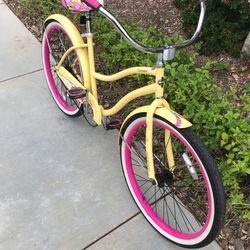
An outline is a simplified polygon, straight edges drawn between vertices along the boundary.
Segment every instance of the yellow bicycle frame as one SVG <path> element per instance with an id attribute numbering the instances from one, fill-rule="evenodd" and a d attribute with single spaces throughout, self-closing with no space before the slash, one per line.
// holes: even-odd
<path id="1" fill-rule="evenodd" d="M 98 125 L 102 125 L 102 118 L 106 116 L 112 116 L 118 112 L 131 101 L 139 97 L 154 93 L 155 95 L 155 99 L 151 105 L 139 108 L 132 112 L 125 120 L 122 127 L 129 118 L 138 113 L 145 112 L 146 114 L 146 146 L 148 169 L 148 176 L 153 182 L 157 184 L 154 167 L 152 142 L 153 130 L 153 124 L 154 114 L 157 114 L 170 122 L 179 128 L 191 127 L 191 124 L 181 116 L 170 109 L 169 105 L 163 97 L 164 91 L 159 82 L 164 76 L 164 67 L 155 68 L 145 67 L 136 67 L 130 68 L 109 76 L 98 73 L 95 71 L 94 50 L 93 37 L 91 33 L 84 34 L 85 42 L 83 40 L 79 32 L 71 21 L 64 16 L 56 14 L 49 17 L 45 22 L 45 24 L 54 20 L 60 23 L 64 28 L 72 41 L 73 46 L 67 50 L 56 67 L 55 69 L 58 75 L 68 89 L 74 86 L 88 90 L 88 100 L 93 110 L 94 117 L 93 118 Z M 126 95 L 113 107 L 109 109 L 104 109 L 98 102 L 98 98 L 96 80 L 100 80 L 106 82 L 119 80 L 120 79 L 135 74 L 143 74 L 153 76 L 155 77 L 155 83 L 142 87 L 131 92 Z M 68 71 L 63 67 L 63 63 L 67 56 L 75 50 L 81 65 L 81 71 L 84 77 L 83 83 L 78 80 Z M 174 171 L 175 164 L 169 131 L 165 132 L 166 153 L 170 171 Z"/>

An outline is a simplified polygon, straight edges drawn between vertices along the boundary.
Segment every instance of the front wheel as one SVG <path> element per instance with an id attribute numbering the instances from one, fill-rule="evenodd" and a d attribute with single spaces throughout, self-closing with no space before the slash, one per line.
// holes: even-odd
<path id="1" fill-rule="evenodd" d="M 225 209 L 225 201 L 222 183 L 215 163 L 205 147 L 190 128 L 179 129 L 161 117 L 157 116 L 154 117 L 153 135 L 153 152 L 154 164 L 158 185 L 153 185 L 148 176 L 145 144 L 146 138 L 146 114 L 142 113 L 134 116 L 126 123 L 121 132 L 120 154 L 124 175 L 129 189 L 137 205 L 150 224 L 162 235 L 173 242 L 179 245 L 191 248 L 196 248 L 204 246 L 210 243 L 217 235 L 223 224 Z M 175 164 L 174 172 L 170 172 L 166 155 L 166 146 L 171 142 Z M 169 136 L 167 141 L 165 139 L 166 131 Z"/>

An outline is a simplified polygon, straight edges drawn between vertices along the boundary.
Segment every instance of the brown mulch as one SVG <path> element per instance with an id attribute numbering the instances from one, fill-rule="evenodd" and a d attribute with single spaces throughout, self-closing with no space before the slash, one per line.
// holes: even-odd
<path id="1" fill-rule="evenodd" d="M 235 219 L 232 219 L 227 222 L 221 231 L 219 237 L 218 235 L 217 241 L 222 248 L 224 250 L 249 250 L 250 248 L 250 221 L 247 221 L 241 222 Z"/>
<path id="2" fill-rule="evenodd" d="M 185 35 L 182 29 L 180 14 L 178 10 L 174 5 L 172 0 L 146 0 L 142 1 L 126 0 L 108 0 L 107 8 L 119 18 L 136 21 L 140 25 L 146 28 L 151 23 L 155 24 L 163 34 L 168 35 L 176 32 L 180 34 Z M 230 69 L 226 71 L 213 71 L 212 74 L 216 82 L 218 82 L 223 88 L 225 92 L 233 85 L 236 86 L 237 90 L 236 103 L 239 101 L 242 90 L 245 85 L 250 83 L 250 66 L 246 60 L 238 58 L 234 58 L 230 55 L 222 54 L 223 55 L 206 57 L 201 55 L 198 60 L 201 64 L 209 60 L 213 60 L 230 65 Z M 250 242 L 250 222 L 231 219 L 227 223 L 221 232 L 217 240 L 223 249 L 238 250 L 247 249 L 249 250 Z M 20 6 L 20 0 L 3 0 L 9 7 L 20 19 L 35 36 L 40 42 L 42 35 L 42 25 L 43 21 L 42 17 L 37 17 L 37 19 L 32 19 L 24 14 Z M 122 85 L 114 87 L 110 84 L 110 88 L 103 91 L 112 92 L 116 95 L 125 90 Z"/>
<path id="3" fill-rule="evenodd" d="M 176 33 L 183 34 L 181 21 L 180 14 L 178 10 L 174 5 L 172 0 L 147 0 L 139 1 L 125 0 L 127 1 L 121 0 L 108 0 L 107 6 L 110 11 L 120 18 L 127 20 L 135 20 L 139 26 L 147 27 L 150 23 L 155 24 L 160 31 L 165 34 L 169 35 L 176 32 Z"/>
<path id="4" fill-rule="evenodd" d="M 13 12 L 23 23 L 31 32 L 40 42 L 42 38 L 42 25 L 43 21 L 42 17 L 37 16 L 37 18 L 35 19 L 28 16 L 24 14 L 21 8 L 20 4 L 20 0 L 4 0 L 4 1 L 7 5 Z"/>

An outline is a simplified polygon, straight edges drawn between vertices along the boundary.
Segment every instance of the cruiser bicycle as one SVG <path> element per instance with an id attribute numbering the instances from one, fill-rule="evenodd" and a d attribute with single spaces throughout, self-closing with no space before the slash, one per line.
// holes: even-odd
<path id="1" fill-rule="evenodd" d="M 151 104 L 137 108 L 128 115 L 120 127 L 119 137 L 120 155 L 122 168 L 126 182 L 133 198 L 141 212 L 150 224 L 163 236 L 178 245 L 191 248 L 197 248 L 209 244 L 217 235 L 223 224 L 225 211 L 225 201 L 222 183 L 216 164 L 206 147 L 198 138 L 191 128 L 192 124 L 179 114 L 171 109 L 169 104 L 164 98 L 165 82 L 168 78 L 164 76 L 164 63 L 173 59 L 177 50 L 190 46 L 198 37 L 202 27 L 206 8 L 205 0 L 199 0 L 201 8 L 200 16 L 196 30 L 192 38 L 181 44 L 163 45 L 157 48 L 147 47 L 133 39 L 115 17 L 104 8 L 104 3 L 96 0 L 62 0 L 62 5 L 70 11 L 81 13 L 81 19 L 87 30 L 82 35 L 68 18 L 59 14 L 55 14 L 48 17 L 44 24 L 44 32 L 42 44 L 43 62 L 47 83 L 53 98 L 60 109 L 68 116 L 76 116 L 83 115 L 92 126 L 102 125 L 106 128 L 118 128 L 118 123 L 108 121 L 107 117 L 112 117 L 131 101 L 139 97 L 154 94 L 154 99 Z M 134 67 L 124 70 L 112 75 L 104 75 L 95 71 L 93 34 L 91 23 L 94 12 L 98 12 L 112 23 L 131 46 L 143 52 L 156 54 L 156 64 L 152 67 Z M 140 74 L 149 75 L 155 77 L 155 82 L 139 88 L 127 94 L 118 101 L 112 108 L 106 109 L 100 104 L 97 91 L 97 80 L 108 82 L 115 81 L 134 74 Z"/>

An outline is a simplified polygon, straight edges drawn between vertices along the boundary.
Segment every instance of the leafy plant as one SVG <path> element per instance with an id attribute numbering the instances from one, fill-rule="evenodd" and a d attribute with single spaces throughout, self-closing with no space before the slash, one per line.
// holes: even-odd
<path id="1" fill-rule="evenodd" d="M 20 0 L 20 3 L 23 11 L 30 16 L 35 18 L 40 17 L 38 18 L 44 17 L 54 12 L 60 12 L 64 9 L 63 8 L 61 4 L 60 1 L 56 0 L 49 0 L 51 1 L 42 0 L 36 1 L 38 0 Z"/>

